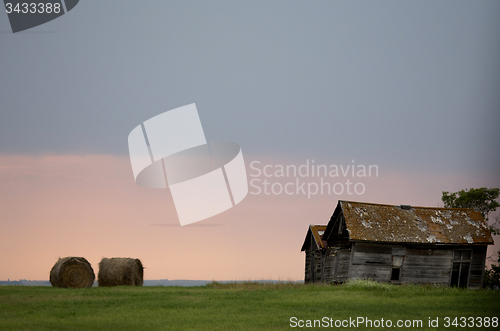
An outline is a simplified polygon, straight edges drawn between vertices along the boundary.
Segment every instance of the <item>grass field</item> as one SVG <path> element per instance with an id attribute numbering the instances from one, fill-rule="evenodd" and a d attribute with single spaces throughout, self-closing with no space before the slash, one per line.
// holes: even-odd
<path id="1" fill-rule="evenodd" d="M 21 286 L 0 286 L 0 330 L 261 330 L 310 329 L 306 327 L 299 327 L 300 319 L 306 326 L 307 320 L 320 320 L 325 316 L 334 329 L 349 329 L 353 327 L 335 327 L 335 320 L 343 321 L 360 317 L 371 319 L 375 329 L 380 330 L 388 327 L 375 328 L 376 320 L 391 320 L 394 329 L 398 320 L 422 320 L 422 327 L 397 328 L 403 330 L 422 330 L 479 329 L 470 327 L 479 325 L 479 317 L 500 317 L 500 291 L 412 286 L 396 286 L 365 281 L 359 281 L 338 286 L 283 283 L 279 284 L 241 283 L 225 284 L 214 283 L 201 287 L 128 287 L 77 289 L 62 289 L 49 287 Z M 445 327 L 445 317 L 451 317 L 450 325 L 455 317 L 474 317 L 465 328 L 455 326 Z M 438 317 L 439 328 L 428 328 L 429 316 L 433 321 Z M 365 324 L 359 324 L 357 329 L 368 329 Z M 492 327 L 490 320 L 490 330 L 499 329 Z"/>

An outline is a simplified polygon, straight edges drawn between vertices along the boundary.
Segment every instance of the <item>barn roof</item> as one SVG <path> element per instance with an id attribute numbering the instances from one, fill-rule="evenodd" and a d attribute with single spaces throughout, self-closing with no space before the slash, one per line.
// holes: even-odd
<path id="1" fill-rule="evenodd" d="M 311 238 L 313 236 L 314 240 L 317 249 L 321 248 L 326 249 L 327 247 L 327 242 L 323 240 L 322 239 L 324 233 L 327 227 L 328 226 L 314 225 L 310 225 L 305 239 L 303 245 L 301 249 L 301 251 L 305 251 L 310 244 Z"/>
<path id="2" fill-rule="evenodd" d="M 405 205 L 400 206 L 346 201 L 339 201 L 338 205 L 330 222 L 335 223 L 336 215 L 342 210 L 350 240 L 360 241 L 397 242 L 425 244 L 437 243 L 442 244 L 494 244 L 487 224 L 480 213 L 472 209 L 454 208 L 438 208 L 416 207 Z M 327 231 L 329 237 L 333 225 L 329 224 Z"/>

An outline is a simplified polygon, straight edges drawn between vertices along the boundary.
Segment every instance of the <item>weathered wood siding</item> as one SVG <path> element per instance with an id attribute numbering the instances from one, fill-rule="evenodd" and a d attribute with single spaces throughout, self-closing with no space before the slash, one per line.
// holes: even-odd
<path id="1" fill-rule="evenodd" d="M 335 274 L 334 281 L 340 283 L 347 281 L 349 277 L 349 270 L 351 253 L 351 249 L 349 248 L 338 248 L 337 251 L 336 259 Z"/>
<path id="2" fill-rule="evenodd" d="M 449 285 L 452 262 L 452 256 L 453 250 L 449 248 L 445 249 L 424 247 L 407 247 L 406 254 L 403 263 L 401 278 L 401 283 L 425 283 L 438 284 L 446 286 Z"/>
<path id="3" fill-rule="evenodd" d="M 326 250 L 318 250 L 308 249 L 306 252 L 305 275 L 304 283 L 318 283 L 323 282 L 330 283 L 335 280 L 336 250 L 333 248 L 329 248 Z"/>
<path id="4" fill-rule="evenodd" d="M 304 278 L 305 283 L 316 282 L 321 282 L 322 278 L 322 255 L 321 251 L 308 248 L 306 251 L 306 253 L 305 280 Z"/>
<path id="5" fill-rule="evenodd" d="M 305 265 L 305 277 L 304 281 L 306 284 L 312 282 L 313 277 L 312 274 L 312 252 L 310 248 L 306 250 L 305 254 L 306 258 Z"/>
<path id="6" fill-rule="evenodd" d="M 317 283 L 322 281 L 322 271 L 323 263 L 322 255 L 321 251 L 317 250 L 313 251 L 314 255 L 313 256 L 313 283 Z"/>
<path id="7" fill-rule="evenodd" d="M 325 254 L 324 250 L 318 248 L 315 242 L 313 235 L 311 234 L 309 247 L 306 250 L 305 274 L 304 283 L 311 283 L 323 282 L 324 276 L 324 269 L 326 261 Z"/>
<path id="8" fill-rule="evenodd" d="M 325 262 L 323 266 L 324 279 L 323 281 L 327 283 L 331 283 L 335 281 L 335 270 L 337 255 L 337 249 L 333 247 L 329 247 L 325 252 Z"/>
<path id="9" fill-rule="evenodd" d="M 353 255 L 353 265 L 350 278 L 370 278 L 375 280 L 387 282 L 391 280 L 391 273 L 393 266 L 393 256 L 402 256 L 403 260 L 398 283 L 429 283 L 446 285 L 447 286 L 449 282 L 452 263 L 452 251 L 450 248 L 428 247 L 406 247 L 403 245 L 381 244 L 374 244 L 356 243 Z"/>
<path id="10" fill-rule="evenodd" d="M 322 282 L 322 271 L 323 267 L 322 260 L 322 255 L 321 251 L 309 248 L 306 251 L 306 253 L 305 280 L 304 278 L 305 283 L 316 282 Z"/>
<path id="11" fill-rule="evenodd" d="M 445 286 L 450 286 L 452 266 L 456 262 L 470 263 L 470 271 L 467 284 L 469 288 L 478 288 L 482 287 L 486 254 L 486 246 L 466 247 L 468 246 L 449 246 L 445 247 L 441 246 L 421 246 L 363 243 L 353 243 L 349 272 L 349 279 L 362 278 L 360 279 L 369 278 L 374 280 L 386 282 L 391 281 L 391 273 L 393 266 L 393 256 L 402 256 L 403 260 L 398 283 L 422 283 L 439 284 Z M 472 251 L 471 259 L 461 260 L 454 259 L 454 253 L 456 250 L 465 251 Z"/>
<path id="12" fill-rule="evenodd" d="M 389 281 L 392 267 L 392 246 L 387 245 L 375 244 L 356 243 L 352 245 L 352 259 L 350 267 L 349 278 L 352 279 L 363 279 L 367 278 L 380 281 Z"/>

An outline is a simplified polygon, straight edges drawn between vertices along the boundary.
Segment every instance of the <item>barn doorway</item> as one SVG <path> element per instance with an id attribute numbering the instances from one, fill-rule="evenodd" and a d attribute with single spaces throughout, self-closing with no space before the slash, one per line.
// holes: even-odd
<path id="1" fill-rule="evenodd" d="M 466 288 L 468 287 L 469 279 L 470 267 L 471 263 L 472 255 L 470 250 L 455 250 L 454 252 L 453 259 L 450 286 L 461 287 Z"/>

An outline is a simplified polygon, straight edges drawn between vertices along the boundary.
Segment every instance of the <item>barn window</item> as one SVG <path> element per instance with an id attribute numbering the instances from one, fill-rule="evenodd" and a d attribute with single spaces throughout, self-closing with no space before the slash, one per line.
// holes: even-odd
<path id="1" fill-rule="evenodd" d="M 401 268 L 394 268 L 393 266 L 391 274 L 391 281 L 399 281 L 400 277 L 400 272 Z"/>
<path id="2" fill-rule="evenodd" d="M 472 260 L 472 250 L 455 250 L 453 254 L 453 260 L 451 273 L 450 286 L 468 287 L 470 267 Z"/>
<path id="3" fill-rule="evenodd" d="M 404 257 L 402 256 L 393 255 L 392 260 L 392 266 L 391 277 L 391 281 L 399 281 L 400 279 L 401 273 L 401 269 L 403 262 Z"/>

